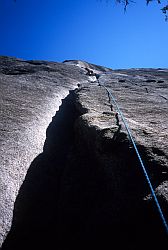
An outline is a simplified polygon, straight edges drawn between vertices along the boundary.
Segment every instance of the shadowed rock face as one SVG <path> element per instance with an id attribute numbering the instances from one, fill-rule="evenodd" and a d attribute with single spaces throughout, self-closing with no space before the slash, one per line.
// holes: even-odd
<path id="1" fill-rule="evenodd" d="M 0 244 L 2 243 L 4 236 L 9 229 L 11 224 L 14 202 L 19 188 L 25 177 L 27 171 L 31 163 L 36 156 L 43 151 L 43 147 L 46 136 L 46 130 L 53 117 L 61 104 L 61 100 L 69 94 L 69 90 L 75 89 L 80 82 L 87 82 L 87 76 L 83 75 L 81 69 L 70 65 L 64 65 L 59 63 L 39 61 L 24 61 L 19 59 L 7 57 L 0 57 Z"/>
<path id="2" fill-rule="evenodd" d="M 1 113 L 2 113 L 0 132 L 1 170 L 0 194 L 1 204 L 0 222 L 1 242 L 4 240 L 12 222 L 12 227 L 1 249 L 66 249 L 82 249 L 100 247 L 106 249 L 163 249 L 167 239 L 165 232 L 142 171 L 121 119 L 117 114 L 116 106 L 111 101 L 103 84 L 111 90 L 127 120 L 152 182 L 166 219 L 168 219 L 168 158 L 167 151 L 168 119 L 167 115 L 168 109 L 168 69 L 144 69 L 112 70 L 85 62 L 72 60 L 59 63 L 40 61 L 25 61 L 13 58 L 1 57 L 0 62 Z M 74 91 L 77 85 L 81 87 Z"/>

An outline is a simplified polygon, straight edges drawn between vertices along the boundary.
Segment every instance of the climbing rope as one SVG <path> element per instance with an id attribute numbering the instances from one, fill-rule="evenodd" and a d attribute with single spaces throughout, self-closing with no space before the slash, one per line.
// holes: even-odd
<path id="1" fill-rule="evenodd" d="M 136 145 L 135 141 L 134 140 L 131 132 L 124 116 L 120 108 L 111 91 L 103 84 L 98 83 L 100 84 L 99 85 L 104 87 L 106 90 L 108 94 L 111 98 L 111 99 L 115 105 L 118 111 L 118 113 L 123 121 L 124 124 L 130 139 L 130 140 L 132 143 L 138 158 L 140 162 L 140 164 L 143 170 L 145 176 L 150 188 L 152 196 L 153 196 L 155 203 L 164 226 L 167 234 L 168 234 L 168 225 L 166 221 L 165 217 L 160 206 L 159 202 L 157 198 L 154 190 L 147 172 L 141 157 Z M 99 83 L 99 80 L 98 81 Z"/>

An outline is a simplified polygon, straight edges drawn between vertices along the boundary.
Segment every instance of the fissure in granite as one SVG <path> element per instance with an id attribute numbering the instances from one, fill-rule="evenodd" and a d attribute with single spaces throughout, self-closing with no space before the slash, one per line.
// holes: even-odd
<path id="1" fill-rule="evenodd" d="M 143 186 L 143 178 L 140 173 L 138 178 L 137 163 L 136 158 L 130 149 L 128 142 L 123 148 L 122 133 L 114 134 L 115 140 L 103 142 L 99 148 L 99 152 L 96 152 L 96 143 L 100 143 L 101 137 L 97 137 L 98 133 L 94 127 L 86 129 L 85 125 L 81 121 L 82 117 L 75 104 L 76 93 L 72 90 L 69 95 L 64 99 L 62 104 L 52 121 L 47 130 L 43 153 L 36 158 L 32 163 L 29 169 L 25 180 L 16 199 L 12 227 L 3 245 L 2 249 L 22 249 L 24 244 L 24 249 L 29 249 L 48 248 L 55 245 L 55 248 L 62 249 L 83 248 L 85 244 L 90 244 L 99 245 L 110 244 L 111 240 L 121 249 L 125 243 L 131 249 L 139 249 L 147 239 L 151 237 L 151 231 L 154 233 L 156 227 L 162 228 L 155 212 L 151 207 L 146 206 L 142 200 L 142 190 L 136 189 Z M 92 147 L 88 148 L 87 140 L 91 140 Z M 162 234 L 159 228 L 160 233 L 156 236 L 161 238 Z M 82 138 L 82 133 L 86 133 L 84 138 Z M 120 120 L 116 119 L 117 126 Z M 120 238 L 124 241 L 119 243 Z M 142 234 L 144 238 L 142 241 Z"/>
<path id="2" fill-rule="evenodd" d="M 149 247 L 154 246 L 159 243 L 161 247 L 164 242 L 164 233 L 155 208 L 148 203 L 143 201 L 144 190 L 147 188 L 143 177 L 138 168 L 138 162 L 124 134 L 120 131 L 110 140 L 102 139 L 102 135 L 96 129 L 96 127 L 88 127 L 88 124 L 83 124 L 82 115 L 77 108 L 75 91 L 71 91 L 69 95 L 64 99 L 60 108 L 53 119 L 46 132 L 46 138 L 43 153 L 38 156 L 31 164 L 24 182 L 20 189 L 15 205 L 12 227 L 3 245 L 2 249 L 44 249 L 48 248 L 57 249 L 85 249 L 89 246 L 99 247 L 100 246 L 105 248 L 117 246 L 117 249 L 123 249 L 126 245 L 128 249 L 141 249 L 145 245 Z M 116 125 L 119 126 L 119 121 L 116 116 Z M 96 147 L 98 143 L 100 147 Z"/>
<path id="3" fill-rule="evenodd" d="M 12 225 L 11 229 L 2 246 L 2 249 L 23 249 L 23 244 L 25 249 L 39 249 L 39 247 L 50 247 L 58 241 L 59 223 L 59 215 L 58 210 L 61 191 L 61 183 L 64 175 L 64 171 L 68 163 L 68 159 L 73 143 L 74 134 L 73 127 L 74 121 L 78 115 L 75 109 L 74 102 L 74 91 L 70 91 L 70 93 L 62 102 L 62 104 L 46 130 L 46 138 L 43 150 L 43 152 L 34 159 L 30 166 L 25 179 L 19 191 L 19 193 L 16 199 L 14 209 Z"/>

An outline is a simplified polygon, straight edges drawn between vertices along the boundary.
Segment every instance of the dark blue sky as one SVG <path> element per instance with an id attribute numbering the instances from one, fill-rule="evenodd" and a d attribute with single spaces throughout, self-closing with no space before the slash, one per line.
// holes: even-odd
<path id="1" fill-rule="evenodd" d="M 79 59 L 113 68 L 161 67 L 168 67 L 168 22 L 164 22 L 164 17 L 160 10 L 161 6 L 155 2 L 146 7 L 145 0 L 137 0 L 136 3 L 129 6 L 126 14 L 124 14 L 123 7 L 110 0 L 108 5 L 105 0 L 46 0 L 16 0 L 16 4 L 13 0 L 0 0 L 0 55 L 4 55 L 13 56 L 25 59 L 39 59 L 62 62 L 67 59 Z"/>

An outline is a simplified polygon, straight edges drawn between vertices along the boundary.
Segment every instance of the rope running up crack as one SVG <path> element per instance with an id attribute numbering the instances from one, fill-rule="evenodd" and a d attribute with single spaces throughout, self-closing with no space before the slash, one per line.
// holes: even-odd
<path id="1" fill-rule="evenodd" d="M 132 142 L 134 148 L 138 158 L 140 162 L 140 164 L 142 168 L 148 184 L 149 186 L 157 208 L 161 219 L 165 228 L 165 230 L 168 236 L 168 225 L 166 221 L 165 217 L 160 206 L 159 202 L 157 198 L 153 187 L 147 172 L 142 159 L 138 150 L 136 144 L 134 140 L 131 132 L 124 116 L 119 106 L 112 93 L 104 84 L 100 84 L 99 79 L 98 81 L 99 76 L 97 79 L 100 87 L 101 86 L 104 87 L 108 93 L 108 94 L 111 98 L 111 99 L 115 105 L 121 118 L 122 119 L 126 129 L 131 142 Z"/>

